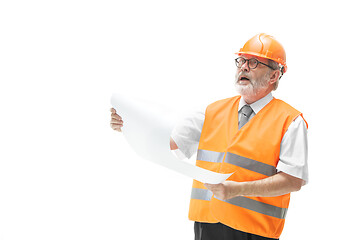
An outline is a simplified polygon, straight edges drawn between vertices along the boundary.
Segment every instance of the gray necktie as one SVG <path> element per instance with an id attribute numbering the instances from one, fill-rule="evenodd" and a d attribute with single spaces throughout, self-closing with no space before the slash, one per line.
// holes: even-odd
<path id="1" fill-rule="evenodd" d="M 248 105 L 244 105 L 239 112 L 239 125 L 238 129 L 240 129 L 242 127 L 248 122 L 249 118 L 253 111 L 251 107 Z"/>

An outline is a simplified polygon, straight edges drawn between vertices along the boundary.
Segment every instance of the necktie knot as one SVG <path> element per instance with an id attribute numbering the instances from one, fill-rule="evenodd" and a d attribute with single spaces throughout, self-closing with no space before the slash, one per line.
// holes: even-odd
<path id="1" fill-rule="evenodd" d="M 238 128 L 240 129 L 242 127 L 248 122 L 249 118 L 253 111 L 251 107 L 249 105 L 245 105 L 240 109 L 239 120 L 239 124 Z"/>
<path id="2" fill-rule="evenodd" d="M 253 111 L 252 108 L 248 105 L 244 105 L 241 109 L 240 112 L 244 114 L 248 119 Z"/>

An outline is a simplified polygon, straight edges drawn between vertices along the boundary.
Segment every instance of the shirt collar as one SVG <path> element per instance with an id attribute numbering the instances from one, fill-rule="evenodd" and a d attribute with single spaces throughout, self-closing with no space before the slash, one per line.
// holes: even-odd
<path id="1" fill-rule="evenodd" d="M 256 115 L 263 107 L 265 107 L 273 98 L 271 91 L 269 94 L 255 102 L 251 104 L 250 105 L 250 106 L 253 110 Z M 243 106 L 247 104 L 244 99 L 244 98 L 241 97 L 239 102 L 239 106 L 238 111 L 240 111 L 240 110 Z"/>

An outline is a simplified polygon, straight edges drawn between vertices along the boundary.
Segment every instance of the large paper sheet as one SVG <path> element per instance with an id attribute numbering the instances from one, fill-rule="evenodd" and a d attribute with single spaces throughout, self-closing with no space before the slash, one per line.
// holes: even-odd
<path id="1" fill-rule="evenodd" d="M 111 103 L 123 120 L 124 124 L 122 131 L 127 141 L 136 153 L 143 158 L 168 168 L 204 183 L 218 184 L 224 181 L 232 174 L 222 174 L 214 172 L 198 167 L 175 157 L 171 152 L 169 143 L 172 130 L 176 123 L 176 116 L 173 111 L 163 106 L 145 101 L 132 98 L 123 94 L 113 94 L 111 98 Z"/>

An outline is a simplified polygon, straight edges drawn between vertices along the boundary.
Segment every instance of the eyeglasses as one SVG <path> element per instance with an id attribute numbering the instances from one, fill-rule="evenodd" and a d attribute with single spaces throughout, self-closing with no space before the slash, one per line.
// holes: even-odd
<path id="1" fill-rule="evenodd" d="M 272 69 L 272 70 L 276 70 L 274 68 L 269 65 L 266 64 L 261 62 L 254 58 L 248 59 L 246 59 L 242 57 L 239 57 L 235 59 L 235 63 L 238 68 L 241 68 L 247 61 L 248 63 L 248 67 L 251 69 L 255 69 L 258 65 L 259 63 L 268 67 Z"/>

